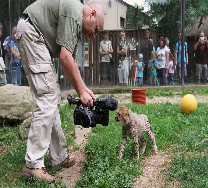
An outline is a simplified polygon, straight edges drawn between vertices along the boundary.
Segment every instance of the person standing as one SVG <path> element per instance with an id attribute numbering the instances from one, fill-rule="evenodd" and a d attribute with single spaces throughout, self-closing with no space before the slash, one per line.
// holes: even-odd
<path id="1" fill-rule="evenodd" d="M 6 73 L 5 74 L 6 68 L 3 57 L 2 58 L 3 54 L 3 53 L 1 41 L 0 42 L 0 86 L 6 85 L 7 84 Z M 2 37 L 3 31 L 3 27 L 1 23 L 0 24 L 0 38 Z"/>
<path id="2" fill-rule="evenodd" d="M 12 32 L 12 36 L 13 36 L 10 42 L 10 43 L 9 47 L 10 45 L 11 57 L 11 68 L 12 82 L 11 82 L 12 84 L 20 86 L 21 84 L 21 80 L 22 76 L 21 71 L 22 73 L 21 58 L 18 45 L 16 41 L 15 34 L 16 36 L 16 29 L 18 28 L 14 27 L 13 26 Z"/>
<path id="3" fill-rule="evenodd" d="M 13 37 L 9 35 L 9 36 L 6 37 L 3 43 L 3 48 L 5 53 L 5 57 L 6 73 L 7 83 L 11 83 L 11 55 L 10 46 L 12 38 Z"/>
<path id="4" fill-rule="evenodd" d="M 127 44 L 125 32 L 120 32 L 119 37 L 120 38 L 117 48 L 117 53 L 119 57 L 118 60 L 119 60 L 118 71 L 119 85 L 122 86 L 126 86 L 128 85 L 129 71 L 129 61 L 127 57 L 128 44 Z"/>
<path id="5" fill-rule="evenodd" d="M 60 92 L 56 75 L 55 68 L 52 62 L 52 57 L 59 57 L 64 71 L 68 79 L 77 92 L 83 105 L 89 106 L 93 106 L 94 93 L 86 86 L 82 78 L 75 59 L 78 42 L 82 32 L 87 36 L 94 38 L 96 33 L 103 28 L 104 22 L 104 17 L 103 10 L 100 4 L 96 3 L 92 3 L 88 5 L 84 5 L 80 2 L 76 0 L 65 1 L 61 0 L 37 0 L 25 9 L 22 17 L 18 23 L 16 36 L 20 49 L 22 64 L 24 68 L 33 97 L 36 103 L 36 107 L 33 113 L 33 119 L 30 128 L 28 137 L 26 153 L 25 157 L 26 163 L 22 170 L 22 175 L 27 178 L 34 177 L 42 180 L 46 180 L 50 183 L 55 181 L 55 177 L 48 174 L 45 168 L 44 157 L 48 150 L 52 166 L 57 167 L 67 168 L 75 164 L 75 160 L 68 155 L 67 146 L 64 134 L 61 128 L 61 123 L 59 111 Z"/>
<path id="6" fill-rule="evenodd" d="M 179 35 L 179 42 L 176 43 L 175 53 L 175 57 L 177 69 L 179 81 L 179 85 L 182 81 L 181 79 L 183 78 L 181 76 L 182 72 L 182 51 L 181 36 L 181 32 Z M 187 42 L 184 42 L 184 57 L 183 61 L 184 65 L 184 78 L 188 77 L 187 76 L 187 72 L 188 58 L 188 47 Z"/>
<path id="7" fill-rule="evenodd" d="M 140 54 L 138 54 L 138 60 L 137 67 L 138 71 L 137 69 L 137 74 L 138 86 L 143 86 L 143 73 L 145 65 L 143 62 L 143 56 L 140 52 Z"/>
<path id="8" fill-rule="evenodd" d="M 144 39 L 145 40 L 141 41 L 140 48 L 140 53 L 143 54 L 144 60 L 143 58 L 144 65 L 145 63 L 144 74 L 144 80 L 147 85 L 149 82 L 149 78 L 148 63 L 151 58 L 151 53 L 153 50 L 153 41 L 150 37 L 150 33 L 149 30 L 145 30 L 144 35 Z"/>
<path id="9" fill-rule="evenodd" d="M 170 54 L 170 56 L 168 66 L 168 81 L 169 85 L 175 85 L 174 80 L 174 75 L 175 69 L 176 67 L 174 62 L 174 58 L 173 54 Z"/>
<path id="10" fill-rule="evenodd" d="M 149 62 L 148 61 L 148 66 L 150 78 L 150 85 L 152 86 L 156 86 L 157 84 L 157 76 L 158 62 L 156 58 L 156 55 L 153 50 L 151 53 L 151 58 Z"/>
<path id="11" fill-rule="evenodd" d="M 109 39 L 109 33 L 108 31 L 104 31 L 104 37 L 102 41 L 100 42 L 100 46 L 99 53 L 101 57 L 100 68 L 100 80 L 101 86 L 104 86 L 111 85 L 112 79 L 112 68 L 113 70 L 112 61 L 112 52 L 113 54 L 112 44 L 110 40 Z"/>
<path id="12" fill-rule="evenodd" d="M 166 70 L 169 60 L 169 50 L 165 44 L 165 39 L 164 37 L 160 37 L 159 44 L 160 45 L 157 49 L 156 53 L 158 58 L 158 67 L 157 72 L 158 80 L 160 85 L 166 85 L 166 79 L 167 75 L 166 74 Z"/>
<path id="13" fill-rule="evenodd" d="M 208 44 L 203 32 L 201 32 L 199 36 L 199 40 L 197 42 L 194 46 L 195 54 L 194 60 L 196 64 L 196 71 L 197 83 L 200 84 L 202 80 L 204 84 L 207 84 L 207 62 Z"/>

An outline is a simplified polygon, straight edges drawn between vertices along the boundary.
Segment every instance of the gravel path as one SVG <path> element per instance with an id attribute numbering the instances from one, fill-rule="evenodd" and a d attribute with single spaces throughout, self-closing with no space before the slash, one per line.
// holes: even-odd
<path id="1" fill-rule="evenodd" d="M 172 96 L 156 96 L 152 98 L 146 97 L 146 103 L 149 104 L 156 103 L 154 104 L 161 103 L 165 103 L 176 104 L 181 102 L 181 98 L 183 97 L 176 95 Z M 129 93 L 127 94 L 118 94 L 113 96 L 118 100 L 119 104 L 133 103 L 132 102 L 131 94 Z M 195 95 L 196 99 L 198 103 L 207 103 L 208 101 L 208 95 Z"/>

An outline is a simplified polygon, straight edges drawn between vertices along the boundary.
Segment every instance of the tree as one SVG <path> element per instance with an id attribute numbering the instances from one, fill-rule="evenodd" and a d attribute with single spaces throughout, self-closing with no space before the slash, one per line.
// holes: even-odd
<path id="1" fill-rule="evenodd" d="M 151 20 L 157 20 L 158 23 L 157 28 L 162 36 L 167 36 L 174 45 L 177 40 L 178 40 L 178 35 L 181 31 L 181 0 L 144 0 L 150 5 L 151 11 Z M 186 30 L 187 32 L 191 26 L 196 22 L 199 17 L 206 16 L 208 15 L 208 11 L 207 0 L 186 0 L 186 18 L 185 22 Z"/>
<path id="2" fill-rule="evenodd" d="M 21 17 L 22 14 L 24 10 L 28 5 L 32 4 L 35 0 L 0 0 L 1 9 L 0 14 L 0 23 L 2 23 L 4 27 L 5 33 L 4 31 L 4 35 L 9 35 L 11 31 L 11 27 L 15 26 L 17 24 L 19 17 Z"/>
<path id="3" fill-rule="evenodd" d="M 145 25 L 149 25 L 150 20 L 148 15 L 142 11 L 145 9 L 141 8 L 137 7 L 139 6 L 133 7 L 135 6 L 128 5 L 127 10 L 126 16 L 127 18 L 126 23 L 126 27 L 129 29 L 140 29 Z"/>

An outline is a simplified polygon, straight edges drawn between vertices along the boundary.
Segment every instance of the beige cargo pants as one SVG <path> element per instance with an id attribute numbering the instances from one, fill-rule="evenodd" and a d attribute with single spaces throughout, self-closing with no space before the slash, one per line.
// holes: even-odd
<path id="1" fill-rule="evenodd" d="M 37 32 L 33 25 L 28 22 L 28 20 L 20 19 L 17 26 L 17 30 L 16 37 L 18 41 L 19 46 L 22 59 L 22 63 L 24 68 L 33 97 L 36 103 L 36 107 L 33 113 L 33 118 L 28 137 L 26 154 L 25 158 L 26 164 L 29 168 L 37 168 L 44 167 L 44 156 L 49 149 L 50 156 L 52 165 L 57 165 L 64 161 L 68 157 L 66 141 L 62 130 L 58 105 L 59 105 L 60 93 L 59 87 L 57 82 L 57 78 L 54 67 L 52 63 L 50 55 L 43 38 L 39 32 Z"/>

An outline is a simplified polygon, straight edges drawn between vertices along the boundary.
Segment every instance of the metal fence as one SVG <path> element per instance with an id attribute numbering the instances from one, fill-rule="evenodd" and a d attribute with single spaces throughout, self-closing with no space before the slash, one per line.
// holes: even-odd
<path id="1" fill-rule="evenodd" d="M 80 48 L 78 48 L 78 54 L 77 59 L 80 71 L 83 78 L 85 82 L 88 86 L 100 86 L 100 59 L 99 50 L 100 42 L 103 38 L 103 32 L 100 32 L 96 37 L 95 39 L 89 39 L 83 38 L 83 39 L 80 45 Z M 137 45 L 136 49 L 133 53 L 138 56 L 139 50 L 140 41 L 142 41 L 144 36 L 144 30 L 112 30 L 110 31 L 109 32 L 109 39 L 111 40 L 114 53 L 113 54 L 114 63 L 112 67 L 112 69 L 113 67 L 111 80 L 112 82 L 111 86 L 113 85 L 117 85 L 118 83 L 118 77 L 117 73 L 118 63 L 117 46 L 119 39 L 119 34 L 121 31 L 125 31 L 125 32 L 127 36 L 127 40 L 134 38 L 137 43 Z M 54 59 L 54 62 L 56 67 L 59 80 L 60 87 L 62 90 L 70 88 L 70 85 L 67 80 L 61 66 L 60 65 L 59 59 Z M 158 40 L 159 33 L 155 32 L 156 31 L 151 31 L 151 37 L 153 41 L 155 47 Z M 128 57 L 131 57 L 131 53 L 129 49 L 128 53 Z"/>

